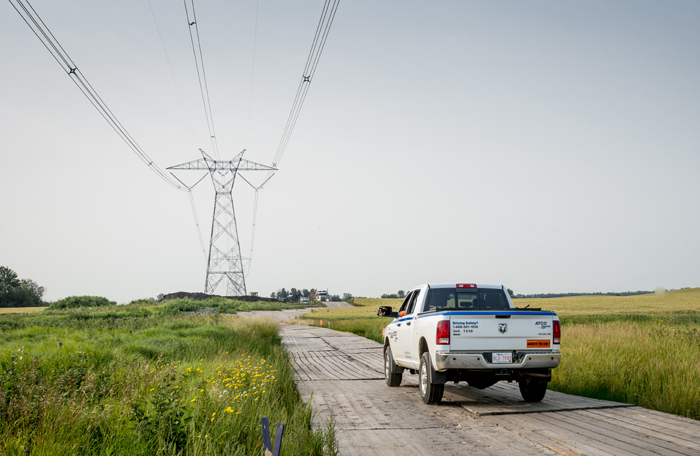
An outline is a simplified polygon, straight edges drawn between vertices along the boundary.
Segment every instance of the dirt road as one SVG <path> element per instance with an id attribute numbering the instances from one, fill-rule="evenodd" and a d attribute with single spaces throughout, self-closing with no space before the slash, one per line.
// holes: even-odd
<path id="1" fill-rule="evenodd" d="M 416 377 L 406 373 L 401 387 L 389 388 L 383 383 L 382 346 L 365 338 L 324 328 L 282 324 L 282 342 L 294 356 L 297 385 L 304 399 L 311 400 L 315 414 L 313 424 L 319 427 L 333 416 L 341 455 L 551 455 L 700 455 L 700 422 L 624 404 L 590 399 L 549 391 L 542 403 L 524 403 L 516 384 L 500 383 L 485 390 L 477 390 L 463 384 L 446 386 L 443 402 L 436 406 L 424 405 L 419 396 Z M 283 321 L 288 316 L 280 314 L 278 318 Z"/>

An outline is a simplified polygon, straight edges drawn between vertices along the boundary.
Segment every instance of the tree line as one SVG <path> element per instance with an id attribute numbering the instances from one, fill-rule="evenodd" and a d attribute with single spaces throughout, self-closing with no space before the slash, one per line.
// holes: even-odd
<path id="1" fill-rule="evenodd" d="M 404 290 L 400 290 L 396 293 L 386 294 L 382 294 L 381 297 L 383 299 L 394 299 L 401 298 L 401 299 L 405 298 L 405 292 Z"/>
<path id="2" fill-rule="evenodd" d="M 628 291 L 626 292 L 612 292 L 574 293 L 549 293 L 531 294 L 527 295 L 519 294 L 515 295 L 515 298 L 520 298 L 524 299 L 531 298 L 551 298 L 564 297 L 587 296 L 631 296 L 636 295 L 649 294 L 653 291 Z"/>
<path id="3" fill-rule="evenodd" d="M 313 288 L 311 289 L 303 289 L 291 288 L 289 291 L 284 288 L 282 288 L 276 292 L 272 292 L 270 296 L 272 299 L 276 299 L 280 301 L 292 303 L 300 302 L 302 297 L 309 298 L 312 292 L 319 291 Z M 342 299 L 340 295 L 329 295 L 330 300 L 334 302 L 344 301 L 353 298 L 352 294 L 343 292 Z"/>
<path id="4" fill-rule="evenodd" d="M 42 300 L 45 289 L 30 279 L 20 279 L 15 271 L 5 266 L 0 266 L 0 307 L 38 307 L 47 305 Z"/>
<path id="5" fill-rule="evenodd" d="M 392 294 L 383 294 L 382 293 L 381 298 L 386 299 L 395 299 L 399 298 L 401 299 L 405 298 L 405 292 L 404 290 L 400 290 L 396 293 Z M 510 289 L 506 289 L 512 299 L 515 297 L 513 291 Z"/>

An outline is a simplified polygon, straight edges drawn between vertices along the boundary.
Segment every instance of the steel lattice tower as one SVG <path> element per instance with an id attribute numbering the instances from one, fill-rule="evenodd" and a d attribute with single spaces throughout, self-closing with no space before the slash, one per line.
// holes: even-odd
<path id="1" fill-rule="evenodd" d="M 215 189 L 215 198 L 208 259 L 205 287 L 205 293 L 212 294 L 221 286 L 226 285 L 226 296 L 242 296 L 247 294 L 240 246 L 238 236 L 232 191 L 237 173 L 241 171 L 275 171 L 276 167 L 271 167 L 243 159 L 244 150 L 230 161 L 215 160 L 200 149 L 203 158 L 167 168 L 173 170 L 204 170 L 209 172 Z"/>

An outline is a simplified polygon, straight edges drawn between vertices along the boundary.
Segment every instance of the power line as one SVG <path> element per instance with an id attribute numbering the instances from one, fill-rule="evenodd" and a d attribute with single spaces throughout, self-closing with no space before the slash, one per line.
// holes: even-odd
<path id="1" fill-rule="evenodd" d="M 316 30 L 312 44 L 296 94 L 293 102 L 292 107 L 273 161 L 273 167 L 277 167 L 285 151 L 297 121 L 312 80 L 314 76 L 337 10 L 340 0 L 326 0 Z M 259 190 L 274 176 L 274 172 L 270 172 L 260 186 L 256 187 L 246 180 L 249 185 L 255 190 L 253 220 L 250 249 L 248 271 L 251 267 L 254 244 Z M 256 31 L 257 29 L 257 12 L 256 14 Z"/>
<path id="2" fill-rule="evenodd" d="M 206 117 L 208 129 L 213 150 L 217 159 L 219 158 L 218 144 L 215 131 L 213 116 L 209 94 L 199 32 L 194 3 L 194 0 L 189 0 L 192 12 L 192 18 L 190 18 L 190 13 L 187 6 L 187 0 L 183 0 L 187 19 L 189 33 L 197 72 L 201 95 Z M 195 30 L 194 35 L 192 32 L 193 25 Z M 196 37 L 196 45 L 195 42 L 195 35 Z"/>
<path id="3" fill-rule="evenodd" d="M 178 183 L 170 178 L 146 153 L 128 132 L 91 85 L 69 56 L 29 2 L 25 0 L 9 0 L 13 7 L 57 62 L 69 76 L 83 94 L 120 137 L 145 164 L 164 181 L 170 185 L 180 190 L 184 190 Z"/>
<path id="4" fill-rule="evenodd" d="M 251 182 L 242 175 L 239 175 L 249 186 L 253 188 L 254 192 L 254 205 L 252 222 L 251 245 L 248 260 L 248 267 L 245 275 L 249 274 L 251 266 L 254 247 L 256 227 L 257 212 L 258 202 L 259 190 L 263 189 L 263 187 L 272 177 L 275 173 L 270 173 L 266 179 L 258 186 L 254 186 Z"/>
<path id="5" fill-rule="evenodd" d="M 149 5 L 152 15 L 156 30 L 158 34 L 161 44 L 162 49 L 166 59 L 167 64 L 169 68 L 175 87 L 183 112 L 191 133 L 193 141 L 196 141 L 194 131 L 185 106 L 171 63 L 163 38 L 152 4 L 151 0 L 148 0 Z"/>
<path id="6" fill-rule="evenodd" d="M 273 161 L 273 166 L 277 167 L 284 153 L 297 121 L 300 112 L 312 81 L 322 53 L 339 4 L 340 0 L 326 0 L 317 27 L 313 42 L 304 69 L 288 119 L 275 155 Z"/>
<path id="7" fill-rule="evenodd" d="M 205 174 L 197 181 L 191 186 L 188 186 L 174 174 L 171 172 L 170 174 L 187 189 L 189 195 L 190 203 L 197 232 L 201 248 L 205 260 L 206 262 L 207 257 L 201 231 L 194 200 L 192 192 L 192 189 L 204 179 L 207 175 Z"/>
<path id="8" fill-rule="evenodd" d="M 148 0 L 149 5 L 155 26 L 157 32 L 160 40 L 162 49 L 166 59 L 181 106 L 192 136 L 193 141 L 196 141 L 195 134 L 182 97 L 171 63 L 163 38 L 152 4 L 151 0 Z M 187 188 L 192 213 L 202 253 L 205 261 L 207 260 L 207 256 L 203 240 L 202 234 L 192 190 L 206 175 L 205 175 L 192 186 L 188 186 L 172 173 L 170 174 Z"/>

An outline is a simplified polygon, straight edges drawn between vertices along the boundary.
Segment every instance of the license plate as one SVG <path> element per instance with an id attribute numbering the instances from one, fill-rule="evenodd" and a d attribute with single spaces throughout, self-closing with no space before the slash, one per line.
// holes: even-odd
<path id="1" fill-rule="evenodd" d="M 492 363 L 512 363 L 512 353 L 493 353 L 492 356 Z"/>

